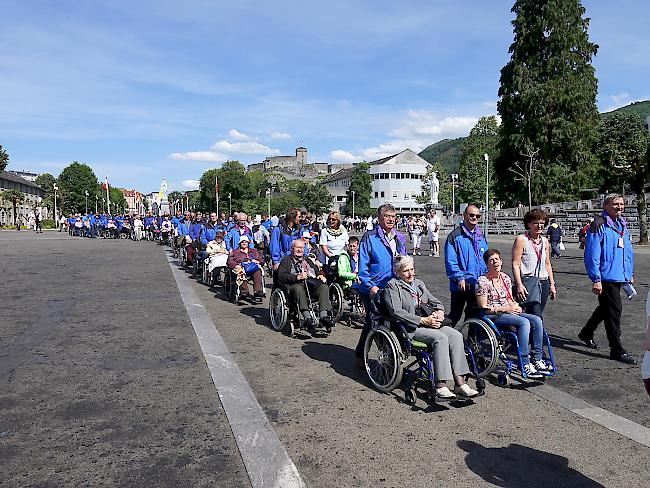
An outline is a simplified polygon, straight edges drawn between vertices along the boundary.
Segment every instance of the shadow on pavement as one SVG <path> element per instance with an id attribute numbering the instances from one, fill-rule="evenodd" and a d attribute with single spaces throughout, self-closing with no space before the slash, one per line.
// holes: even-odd
<path id="1" fill-rule="evenodd" d="M 271 323 L 269 314 L 268 309 L 262 306 L 249 306 L 243 306 L 240 308 L 240 312 L 245 315 L 254 319 L 256 324 L 261 325 L 268 328 L 271 328 Z"/>
<path id="2" fill-rule="evenodd" d="M 368 383 L 365 379 L 365 375 L 363 371 L 356 368 L 354 350 L 343 345 L 314 342 L 309 341 L 302 346 L 302 351 L 309 357 L 316 360 L 329 363 L 336 373 L 349 378 L 365 386 L 369 387 Z"/>
<path id="3" fill-rule="evenodd" d="M 549 334 L 549 338 L 551 342 L 551 347 L 561 349 L 593 358 L 608 359 L 608 354 L 600 352 L 593 352 L 593 350 L 586 349 L 580 342 L 571 339 L 567 339 L 563 337 Z"/>
<path id="4" fill-rule="evenodd" d="M 467 453 L 465 460 L 467 467 L 487 482 L 503 488 L 518 488 L 524 486 L 528 488 L 566 487 L 577 488 L 595 488 L 604 486 L 570 467 L 568 459 L 564 457 L 516 444 L 511 444 L 506 447 L 488 448 L 474 442 L 460 439 L 457 443 L 458 447 Z"/>

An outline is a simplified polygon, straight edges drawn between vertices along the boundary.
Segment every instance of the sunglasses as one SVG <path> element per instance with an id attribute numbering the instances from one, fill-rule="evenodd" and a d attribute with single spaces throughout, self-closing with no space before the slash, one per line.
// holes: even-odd
<path id="1" fill-rule="evenodd" d="M 471 213 L 467 214 L 469 216 L 467 217 L 474 218 L 480 218 L 481 216 L 481 214 L 478 214 Z"/>

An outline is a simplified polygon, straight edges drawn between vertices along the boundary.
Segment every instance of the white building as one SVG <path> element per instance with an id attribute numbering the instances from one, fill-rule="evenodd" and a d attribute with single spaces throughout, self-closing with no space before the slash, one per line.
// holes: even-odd
<path id="1" fill-rule="evenodd" d="M 370 206 L 376 208 L 385 203 L 393 204 L 399 214 L 422 214 L 425 210 L 424 205 L 417 203 L 416 198 L 422 194 L 422 182 L 428 167 L 428 162 L 409 149 L 407 149 L 399 153 L 370 163 L 369 173 L 373 176 Z"/>
<path id="2" fill-rule="evenodd" d="M 348 169 L 342 169 L 332 174 L 323 180 L 322 182 L 328 190 L 332 198 L 331 210 L 340 212 L 342 208 L 346 205 L 346 195 L 351 182 L 352 174 L 354 170 L 352 167 Z"/>
<path id="3" fill-rule="evenodd" d="M 4 226 L 13 225 L 17 217 L 25 226 L 31 216 L 40 215 L 41 219 L 46 219 L 51 218 L 46 207 L 41 205 L 45 195 L 44 190 L 35 183 L 20 177 L 9 171 L 0 171 L 0 192 L 16 189 L 23 194 L 23 202 L 16 207 L 17 215 L 14 215 L 13 206 L 8 200 L 0 199 L 0 227 Z"/>

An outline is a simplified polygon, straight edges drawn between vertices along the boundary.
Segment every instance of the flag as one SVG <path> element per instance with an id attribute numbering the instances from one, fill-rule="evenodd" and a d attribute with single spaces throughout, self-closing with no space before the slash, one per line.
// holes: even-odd
<path id="1" fill-rule="evenodd" d="M 105 190 L 108 190 L 108 179 L 106 176 L 105 181 L 103 185 L 103 189 Z"/>
<path id="2" fill-rule="evenodd" d="M 219 176 L 215 175 L 215 187 L 216 195 L 220 194 L 219 193 L 218 178 L 218 177 Z"/>

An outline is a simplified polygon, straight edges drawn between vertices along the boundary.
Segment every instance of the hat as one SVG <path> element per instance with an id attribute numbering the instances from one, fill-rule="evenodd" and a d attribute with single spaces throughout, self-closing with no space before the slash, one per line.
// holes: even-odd
<path id="1" fill-rule="evenodd" d="M 311 239 L 312 237 L 311 233 L 309 231 L 305 230 L 306 231 L 303 231 L 301 238 Z"/>
<path id="2" fill-rule="evenodd" d="M 243 241 L 250 242 L 250 240 L 248 236 L 246 235 L 242 235 L 239 240 L 240 244 Z"/>

